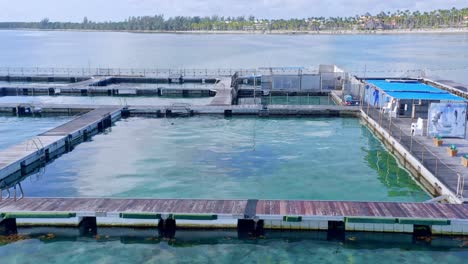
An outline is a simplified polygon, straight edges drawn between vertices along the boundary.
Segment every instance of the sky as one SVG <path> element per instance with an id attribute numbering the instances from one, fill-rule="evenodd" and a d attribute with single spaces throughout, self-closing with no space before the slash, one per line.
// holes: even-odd
<path id="1" fill-rule="evenodd" d="M 453 7 L 461 8 L 468 7 L 468 0 L 367 0 L 0 0 L 0 21 L 38 21 L 46 17 L 53 21 L 69 21 L 78 22 L 82 21 L 84 16 L 93 21 L 119 21 L 131 16 L 137 16 L 163 14 L 167 17 L 178 16 L 210 16 L 216 14 L 222 16 L 230 16 L 253 15 L 258 18 L 304 18 L 318 16 L 351 16 L 367 13 L 376 14 L 381 11 L 412 10 L 428 11 L 435 9 L 449 9 Z"/>

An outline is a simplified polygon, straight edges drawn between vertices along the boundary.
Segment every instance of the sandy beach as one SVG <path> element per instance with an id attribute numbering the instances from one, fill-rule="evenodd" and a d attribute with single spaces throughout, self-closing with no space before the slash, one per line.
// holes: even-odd
<path id="1" fill-rule="evenodd" d="M 120 32 L 137 33 L 160 34 L 239 34 L 246 35 L 251 34 L 292 35 L 367 35 L 374 35 L 397 34 L 468 34 L 468 27 L 464 28 L 441 28 L 409 29 L 376 30 L 340 30 L 332 31 L 328 30 L 318 31 L 303 31 L 281 30 L 264 31 L 258 30 L 252 30 L 248 31 L 240 30 L 208 30 L 186 31 L 171 31 L 149 30 L 107 30 L 75 29 L 45 29 L 23 28 L 18 28 L 0 29 L 1 30 L 13 30 L 36 31 L 72 31 L 95 32 Z"/>

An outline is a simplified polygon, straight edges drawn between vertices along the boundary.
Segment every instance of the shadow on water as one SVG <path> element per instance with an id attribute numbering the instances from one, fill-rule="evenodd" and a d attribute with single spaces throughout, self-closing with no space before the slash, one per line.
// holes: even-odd
<path id="1" fill-rule="evenodd" d="M 79 144 L 85 142 L 91 142 L 93 141 L 92 137 L 85 140 L 81 139 L 79 141 L 75 141 L 76 146 L 71 146 L 68 150 L 64 148 L 58 149 L 56 152 L 52 153 L 48 160 L 44 159 L 38 160 L 26 166 L 21 170 L 15 172 L 1 179 L 0 180 L 0 195 L 3 195 L 4 193 L 8 193 L 9 198 L 12 194 L 17 192 L 17 189 L 21 189 L 21 183 L 27 180 L 34 182 L 40 181 L 45 173 L 47 166 L 55 161 L 62 156 L 70 152 Z M 102 134 L 106 134 L 110 132 L 112 128 L 107 128 Z"/>
<path id="2" fill-rule="evenodd" d="M 374 169 L 378 174 L 378 178 L 382 184 L 384 184 L 388 189 L 388 195 L 391 197 L 396 197 L 405 196 L 411 193 L 416 193 L 420 192 L 421 188 L 413 179 L 410 172 L 401 166 L 396 157 L 387 150 L 383 145 L 381 141 L 376 138 L 368 128 L 363 126 L 362 129 L 362 134 L 367 140 L 367 146 L 361 147 L 362 151 L 366 152 L 364 159 L 366 160 L 370 168 Z"/>
<path id="3" fill-rule="evenodd" d="M 236 230 L 178 230 L 175 238 L 168 239 L 159 236 L 157 229 L 139 228 L 117 228 L 113 227 L 99 228 L 99 235 L 79 235 L 79 230 L 75 228 L 59 227 L 21 227 L 17 235 L 0 236 L 0 247 L 26 240 L 34 240 L 46 244 L 65 242 L 100 243 L 107 242 L 118 242 L 122 244 L 165 244 L 171 247 L 192 247 L 202 245 L 222 245 L 226 244 L 235 245 L 267 245 L 271 243 L 294 244 L 316 244 L 325 247 L 335 247 L 339 249 L 373 250 L 384 249 L 392 249 L 396 248 L 408 251 L 458 251 L 468 255 L 468 237 L 446 236 L 436 236 L 421 238 L 415 238 L 412 234 L 392 233 L 348 232 L 341 239 L 331 238 L 326 231 L 290 231 L 266 230 L 265 235 L 258 238 L 250 237 L 239 237 Z"/>

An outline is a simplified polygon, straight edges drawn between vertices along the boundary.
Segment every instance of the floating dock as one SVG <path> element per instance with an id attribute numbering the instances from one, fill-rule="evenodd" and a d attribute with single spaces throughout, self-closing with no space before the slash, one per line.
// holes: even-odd
<path id="1" fill-rule="evenodd" d="M 117 108 L 122 109 L 126 115 L 135 116 L 142 116 L 165 117 L 190 114 L 193 115 L 215 114 L 228 115 L 246 115 L 269 116 L 317 116 L 330 117 L 347 116 L 360 117 L 360 106 L 328 105 L 270 105 L 266 106 L 258 105 L 193 105 L 182 103 L 167 105 L 140 105 L 136 106 L 130 105 L 125 106 L 97 105 L 59 104 L 27 104 L 0 103 L 0 113 L 11 114 L 17 114 L 16 110 L 19 106 L 28 108 L 28 113 L 37 115 L 81 113 L 97 108 Z"/>
<path id="2" fill-rule="evenodd" d="M 4 150 L 0 151 L 0 189 L 9 188 L 15 186 L 22 178 L 35 171 L 38 167 L 43 166 L 63 153 L 70 151 L 80 142 L 88 140 L 92 136 L 103 131 L 110 126 L 121 117 L 121 107 L 101 107 L 90 111 L 66 123 L 39 135 L 32 139 L 18 144 Z"/>
<path id="3" fill-rule="evenodd" d="M 462 84 L 449 80 L 438 80 L 434 81 L 429 79 L 423 79 L 423 82 L 430 85 L 440 88 L 449 92 L 453 94 L 457 95 L 466 99 L 468 99 L 468 85 Z"/>
<path id="4" fill-rule="evenodd" d="M 87 77 L 67 77 L 27 76 L 0 76 L 0 81 L 4 81 L 11 82 L 11 84 L 0 86 L 0 96 L 18 96 L 51 95 L 55 96 L 64 95 L 95 96 L 166 96 L 195 97 L 213 97 L 213 105 L 230 105 L 235 98 L 237 93 L 237 87 L 233 86 L 233 82 L 237 75 L 233 77 L 219 77 L 205 76 L 193 77 L 171 76 L 154 78 L 144 77 L 97 76 Z"/>
<path id="5" fill-rule="evenodd" d="M 25 198 L 20 200 L 7 199 L 0 202 L 0 214 L 3 219 L 0 226 L 7 233 L 15 233 L 17 225 L 29 226 L 52 225 L 76 225 L 93 234 L 98 234 L 98 226 L 157 226 L 164 235 L 173 236 L 178 228 L 188 224 L 192 227 L 214 227 L 213 222 L 231 220 L 231 226 L 239 231 L 254 235 L 263 235 L 265 229 L 306 230 L 325 230 L 330 232 L 343 233 L 349 231 L 412 233 L 417 236 L 434 234 L 455 235 L 468 235 L 468 205 L 428 203 L 364 202 L 326 201 L 274 200 L 218 200 L 176 199 L 133 199 L 101 198 Z"/>
<path id="6" fill-rule="evenodd" d="M 452 203 L 463 203 L 467 201 L 463 194 L 468 191 L 468 187 L 463 183 L 468 176 L 468 170 L 460 162 L 460 158 L 447 156 L 446 147 L 435 147 L 430 139 L 423 136 L 415 136 L 411 134 L 411 119 L 405 118 L 386 118 L 379 109 L 375 109 L 363 107 L 361 111 L 362 120 L 366 122 L 368 126 L 387 147 L 391 153 L 395 154 L 405 168 L 409 169 L 419 183 L 434 197 L 440 197 Z M 459 142 L 460 151 L 468 151 L 468 147 L 465 139 L 447 139 L 447 146 L 453 143 Z"/>
<path id="7" fill-rule="evenodd" d="M 56 95 L 63 94 L 96 95 L 159 95 L 166 93 L 189 95 L 184 89 L 171 92 L 160 88 L 137 88 L 123 83 L 212 83 L 210 91 L 216 94 L 211 103 L 203 106 L 183 104 L 136 106 L 57 105 L 51 104 L 0 104 L 0 112 L 16 115 L 81 114 L 78 118 L 27 141 L 0 152 L 0 190 L 16 187 L 22 179 L 62 153 L 72 150 L 73 146 L 104 130 L 121 117 L 137 116 L 167 117 L 212 114 L 228 116 L 238 115 L 269 116 L 319 116 L 330 117 L 347 116 L 360 117 L 413 174 L 418 182 L 435 197 L 427 203 L 321 201 L 255 200 L 137 199 L 91 198 L 24 198 L 23 196 L 3 199 L 0 203 L 0 231 L 7 234 L 17 232 L 17 225 L 28 226 L 41 225 L 56 226 L 69 225 L 78 226 L 83 234 L 98 234 L 98 226 L 136 226 L 157 227 L 162 236 L 173 237 L 177 228 L 193 227 L 206 228 L 237 228 L 239 233 L 261 236 L 265 229 L 279 229 L 324 230 L 331 233 L 341 235 L 349 231 L 412 233 L 416 236 L 436 234 L 451 235 L 468 235 L 468 206 L 463 194 L 468 188 L 463 185 L 468 170 L 442 154 L 443 148 L 433 148 L 428 138 L 411 136 L 410 119 L 384 119 L 380 109 L 367 110 L 360 105 L 343 106 L 343 92 L 334 90 L 329 91 L 332 99 L 340 105 L 233 105 L 239 92 L 239 75 L 235 74 L 227 76 L 203 76 L 191 77 L 173 73 L 163 77 L 113 76 L 95 76 L 87 78 L 63 77 L 46 81 L 65 81 L 71 84 L 54 87 L 0 87 L 0 95 L 18 94 L 23 95 L 42 94 Z M 466 87 L 451 87 L 451 83 L 422 80 L 463 96 Z M 454 204 L 432 203 L 438 201 L 447 201 Z M 32 77 L 25 77 L 28 82 L 35 81 Z M 36 76 L 35 78 L 52 78 Z"/>

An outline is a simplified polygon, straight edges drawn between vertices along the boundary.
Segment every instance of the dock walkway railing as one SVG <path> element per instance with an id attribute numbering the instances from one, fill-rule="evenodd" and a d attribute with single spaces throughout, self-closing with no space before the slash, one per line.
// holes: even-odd
<path id="1" fill-rule="evenodd" d="M 403 124 L 399 121 L 399 119 L 383 113 L 380 108 L 378 108 L 367 104 L 362 106 L 362 111 L 364 112 L 384 129 L 395 139 L 436 177 L 455 193 L 456 193 L 457 197 L 463 200 L 464 198 L 464 177 L 463 173 L 448 165 L 434 153 L 422 142 L 408 130 L 403 128 Z"/>
<path id="2" fill-rule="evenodd" d="M 238 72 L 240 76 L 248 75 L 252 75 L 256 73 L 256 69 L 237 69 L 233 68 L 201 69 L 182 69 L 136 68 L 92 68 L 88 67 L 76 68 L 64 68 L 42 67 L 0 67 L 0 76 L 64 76 L 77 77 L 100 76 L 132 76 L 149 77 L 188 76 L 231 76 L 237 72 Z"/>
<path id="3" fill-rule="evenodd" d="M 251 69 L 245 68 L 216 68 L 212 69 L 208 68 L 203 69 L 177 68 L 167 69 L 169 68 L 119 68 L 101 67 L 97 68 L 85 67 L 66 68 L 48 67 L 0 67 L 0 76 L 63 76 L 78 77 L 101 76 L 134 76 L 145 77 L 178 76 L 232 76 L 237 72 L 239 76 L 246 76 L 250 77 L 264 74 L 269 75 L 290 75 L 319 74 L 318 70 L 314 68 L 301 68 L 299 69 L 284 67 Z M 324 72 L 324 74 L 332 74 L 336 75 L 339 73 L 334 73 Z"/>

